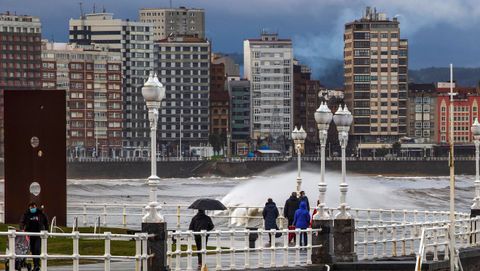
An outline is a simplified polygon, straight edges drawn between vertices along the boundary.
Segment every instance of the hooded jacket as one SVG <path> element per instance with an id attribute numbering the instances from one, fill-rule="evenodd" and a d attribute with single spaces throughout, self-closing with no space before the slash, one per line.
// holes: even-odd
<path id="1" fill-rule="evenodd" d="M 308 209 L 307 211 L 307 206 L 305 202 L 303 201 L 301 202 L 300 203 L 300 207 L 295 213 L 294 221 L 293 225 L 297 228 L 303 229 L 307 228 L 310 224 L 310 215 Z"/>
<path id="2" fill-rule="evenodd" d="M 262 214 L 265 221 L 265 230 L 275 229 L 279 229 L 276 223 L 276 219 L 278 218 L 279 214 L 278 208 L 277 208 L 275 203 L 273 202 L 267 202 L 263 210 Z"/>

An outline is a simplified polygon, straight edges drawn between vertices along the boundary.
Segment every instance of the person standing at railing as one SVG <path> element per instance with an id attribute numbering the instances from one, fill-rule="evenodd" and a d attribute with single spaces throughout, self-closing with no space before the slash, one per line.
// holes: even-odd
<path id="1" fill-rule="evenodd" d="M 262 213 L 264 220 L 264 228 L 269 231 L 272 229 L 278 230 L 278 227 L 276 221 L 279 215 L 279 212 L 277 207 L 275 203 L 271 198 L 268 198 L 267 203 L 266 203 Z M 268 246 L 270 246 L 272 241 L 272 236 L 270 232 L 269 235 L 269 242 Z"/>
<path id="2" fill-rule="evenodd" d="M 310 207 L 308 197 L 306 196 L 304 191 L 302 191 L 300 192 L 299 201 L 301 202 L 305 202 L 307 207 L 307 211 L 308 209 L 310 212 Z"/>
<path id="3" fill-rule="evenodd" d="M 28 206 L 27 210 L 23 216 L 20 222 L 20 228 L 26 232 L 39 232 L 44 230 L 48 230 L 48 220 L 44 213 L 37 206 L 35 202 L 31 202 Z M 30 251 L 32 255 L 40 255 L 41 251 L 41 241 L 39 236 L 29 236 L 30 242 Z M 34 266 L 33 271 L 40 271 L 40 259 L 36 258 L 33 260 Z"/>
<path id="4" fill-rule="evenodd" d="M 296 210 L 299 208 L 299 199 L 297 198 L 297 194 L 296 192 L 292 192 L 291 196 L 286 200 L 284 210 L 284 217 L 288 219 L 288 225 L 292 227 L 293 223 L 295 215 Z"/>
<path id="5" fill-rule="evenodd" d="M 199 232 L 203 230 L 210 231 L 214 229 L 214 225 L 211 218 L 207 215 L 205 214 L 205 210 L 201 210 L 199 209 L 197 214 L 193 217 L 189 227 L 189 231 L 190 230 L 194 232 Z M 203 266 L 202 265 L 202 255 L 200 251 L 202 250 L 202 239 L 200 234 L 196 234 L 194 237 L 197 251 L 198 263 L 199 267 Z M 206 245 L 208 241 L 208 235 L 206 235 L 206 239 L 205 244 Z"/>
<path id="6" fill-rule="evenodd" d="M 310 215 L 306 204 L 304 201 L 300 202 L 300 207 L 295 213 L 294 220 L 293 224 L 294 224 L 296 229 L 301 229 L 303 230 L 308 228 L 310 224 Z M 300 246 L 306 246 L 307 244 L 307 234 L 306 232 L 302 232 L 301 234 L 300 232 Z"/>

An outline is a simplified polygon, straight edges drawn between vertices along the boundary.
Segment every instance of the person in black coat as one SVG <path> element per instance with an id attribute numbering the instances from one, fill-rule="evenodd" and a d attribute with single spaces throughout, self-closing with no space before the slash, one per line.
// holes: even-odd
<path id="1" fill-rule="evenodd" d="M 199 232 L 203 230 L 209 231 L 213 230 L 214 226 L 214 225 L 211 219 L 208 215 L 206 215 L 204 210 L 198 210 L 198 213 L 193 217 L 189 227 L 189 231 L 190 230 L 194 232 Z M 194 237 L 197 250 L 198 251 L 202 250 L 201 234 L 195 234 Z M 200 266 L 202 265 L 202 257 L 200 252 L 197 253 L 199 267 Z M 206 237 L 206 244 L 208 241 L 208 234 Z"/>
<path id="2" fill-rule="evenodd" d="M 20 224 L 20 229 L 26 232 L 39 232 L 44 230 L 48 230 L 48 220 L 46 216 L 41 209 L 37 208 L 36 202 L 33 202 L 28 205 L 28 208 L 22 217 Z M 30 250 L 32 255 L 40 255 L 41 249 L 41 241 L 39 236 L 30 236 Z M 37 259 L 33 259 L 34 266 L 34 270 L 40 270 L 40 259 L 36 258 Z"/>
<path id="3" fill-rule="evenodd" d="M 278 207 L 277 209 L 276 205 L 271 198 L 268 198 L 267 203 L 266 203 L 262 213 L 264 220 L 265 227 L 264 225 L 265 230 L 269 230 L 273 229 L 278 230 L 278 225 L 277 227 L 276 219 L 278 218 L 279 214 Z M 270 233 L 269 234 L 269 243 L 271 243 L 271 241 L 272 237 Z"/>
<path id="4" fill-rule="evenodd" d="M 307 210 L 310 211 L 310 207 L 308 197 L 306 196 L 304 191 L 301 191 L 300 194 L 299 201 L 302 202 L 302 201 L 306 202 Z"/>
<path id="5" fill-rule="evenodd" d="M 299 200 L 297 197 L 297 193 L 293 191 L 289 199 L 286 200 L 284 210 L 284 217 L 288 219 L 288 226 L 292 226 L 293 224 L 294 219 L 296 210 L 299 208 L 300 201 Z"/>

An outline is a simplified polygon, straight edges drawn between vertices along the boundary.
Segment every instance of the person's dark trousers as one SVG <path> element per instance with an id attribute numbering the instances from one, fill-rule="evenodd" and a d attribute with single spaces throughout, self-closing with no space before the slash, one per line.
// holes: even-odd
<path id="1" fill-rule="evenodd" d="M 30 236 L 30 250 L 32 255 L 40 255 L 41 249 L 41 240 L 39 236 Z M 40 267 L 40 259 L 36 258 L 33 259 L 34 267 L 35 268 Z"/>
<path id="2" fill-rule="evenodd" d="M 202 248 L 201 239 L 201 235 L 195 235 L 195 242 L 197 250 L 198 251 L 200 251 Z M 200 252 L 197 253 L 198 260 L 198 264 L 201 265 L 202 265 L 202 253 Z M 206 236 L 206 244 L 208 241 L 208 236 Z"/>
<path id="3" fill-rule="evenodd" d="M 307 246 L 307 232 L 301 232 L 300 235 L 300 246 Z M 304 230 L 307 228 L 303 228 L 300 230 Z"/>

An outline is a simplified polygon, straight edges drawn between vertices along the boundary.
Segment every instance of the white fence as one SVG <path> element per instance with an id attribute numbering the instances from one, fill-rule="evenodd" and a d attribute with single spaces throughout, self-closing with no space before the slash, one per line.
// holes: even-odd
<path id="1" fill-rule="evenodd" d="M 15 260 L 29 258 L 33 258 L 40 259 L 41 265 L 41 271 L 48 271 L 48 260 L 72 260 L 73 271 L 79 271 L 80 260 L 89 260 L 97 262 L 102 262 L 104 267 L 103 270 L 107 271 L 111 270 L 110 265 L 112 261 L 134 261 L 136 271 L 146 270 L 147 259 L 150 257 L 147 253 L 147 240 L 149 236 L 145 233 L 127 234 L 114 234 L 107 232 L 101 234 L 81 233 L 77 231 L 72 233 L 50 233 L 46 231 L 38 232 L 34 233 L 30 232 L 21 232 L 13 230 L 6 232 L 0 232 L 0 237 L 8 237 L 8 249 L 6 254 L 0 255 L 0 259 L 7 259 L 9 267 L 8 271 L 15 271 Z M 25 237 L 32 236 L 40 237 L 41 243 L 41 250 L 40 255 L 17 254 L 15 250 L 15 239 L 19 237 Z M 54 238 L 64 238 L 72 240 L 72 254 L 51 254 L 48 249 L 49 239 Z M 103 240 L 104 244 L 104 254 L 100 255 L 86 255 L 80 254 L 80 240 Z M 115 240 L 126 241 L 135 241 L 135 256 L 119 255 L 112 255 L 111 250 L 111 241 Z"/>
<path id="2" fill-rule="evenodd" d="M 88 226 L 92 226 L 100 220 L 100 225 L 104 227 L 108 226 L 123 227 L 139 227 L 141 218 L 145 213 L 144 204 L 138 204 L 91 203 L 68 203 L 68 210 L 69 222 L 72 222 L 73 217 L 79 217 L 79 225 Z M 350 211 L 355 219 L 357 226 L 368 225 L 386 225 L 410 222 L 426 222 L 447 220 L 450 212 L 442 211 L 408 210 L 384 209 L 372 209 L 352 208 Z M 227 210 L 219 212 L 208 212 L 217 228 L 248 227 L 263 227 L 263 218 L 262 216 L 263 206 L 227 206 Z M 195 215 L 196 210 L 188 209 L 189 205 L 181 204 L 163 204 L 160 211 L 167 222 L 170 229 L 187 229 L 191 218 Z M 286 220 L 283 216 L 283 207 L 278 207 L 280 215 L 277 222 L 280 229 L 286 228 L 287 224 Z M 457 218 L 469 218 L 469 213 L 457 212 Z M 331 208 L 327 210 L 332 214 L 338 212 L 338 208 Z"/>
<path id="3" fill-rule="evenodd" d="M 361 226 L 355 228 L 355 250 L 359 259 L 364 260 L 403 256 L 411 256 L 417 254 L 420 246 L 422 234 L 422 229 L 430 229 L 424 237 L 424 253 L 432 253 L 432 261 L 439 261 L 439 252 L 443 252 L 444 260 L 448 260 L 448 242 L 447 227 L 450 223 L 449 219 L 444 221 L 421 222 L 386 225 L 381 225 Z M 480 218 L 457 218 L 455 230 L 456 240 L 456 248 L 465 248 L 480 245 Z"/>
<path id="4" fill-rule="evenodd" d="M 189 231 L 169 231 L 168 236 L 168 247 L 167 254 L 168 264 L 172 270 L 178 271 L 183 270 L 190 271 L 196 269 L 198 257 L 202 257 L 202 263 L 207 265 L 210 270 L 226 270 L 266 268 L 284 267 L 291 266 L 300 266 L 312 264 L 311 257 L 313 248 L 321 247 L 321 245 L 316 245 L 312 244 L 312 237 L 321 230 L 309 229 L 302 230 L 272 230 L 268 231 L 262 230 L 234 230 L 236 229 L 195 232 Z M 201 236 L 202 250 L 194 250 L 194 236 Z M 307 243 L 300 245 L 301 235 L 307 235 Z M 293 234 L 296 236 L 294 244 L 289 243 L 289 234 Z M 269 235 L 271 235 L 272 242 L 268 243 Z M 278 234 L 282 234 L 279 238 L 274 237 Z M 172 244 L 176 244 L 174 250 Z M 249 246 L 252 242 L 253 247 Z M 209 242 L 207 245 L 207 238 Z"/>

